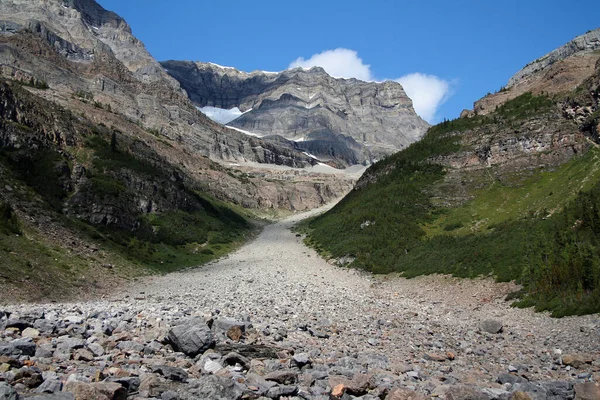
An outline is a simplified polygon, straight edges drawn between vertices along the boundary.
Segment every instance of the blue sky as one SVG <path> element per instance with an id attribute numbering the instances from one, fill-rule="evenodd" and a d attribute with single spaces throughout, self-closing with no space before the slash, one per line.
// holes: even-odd
<path id="1" fill-rule="evenodd" d="M 409 2 L 389 0 L 305 0 L 293 2 L 265 0 L 246 1 L 188 0 L 98 0 L 100 4 L 124 17 L 155 58 L 162 61 L 167 59 L 208 61 L 248 71 L 256 70 L 279 71 L 294 65 L 322 64 L 332 75 L 376 80 L 399 79 L 411 95 L 422 116 L 433 122 L 457 117 L 462 109 L 471 108 L 474 101 L 504 85 L 511 76 L 526 64 L 587 31 L 600 27 L 600 0 L 536 0 L 470 1 L 426 0 Z"/>

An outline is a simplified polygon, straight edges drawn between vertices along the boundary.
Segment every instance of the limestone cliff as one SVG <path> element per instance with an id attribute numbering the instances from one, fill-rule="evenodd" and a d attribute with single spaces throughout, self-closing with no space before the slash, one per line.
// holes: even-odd
<path id="1" fill-rule="evenodd" d="M 322 159 L 338 159 L 350 164 L 365 163 L 397 151 L 419 139 L 425 132 L 429 125 L 416 115 L 410 99 L 405 93 L 401 85 L 395 82 L 365 82 L 354 79 L 337 79 L 330 76 L 321 68 L 315 67 L 308 70 L 299 68 L 276 73 L 257 71 L 246 73 L 233 68 L 208 63 L 176 61 L 167 61 L 162 64 L 171 76 L 178 80 L 196 106 L 201 107 L 209 106 L 227 109 L 238 107 L 244 114 L 227 125 L 261 135 L 278 135 L 297 142 L 300 147 Z"/>

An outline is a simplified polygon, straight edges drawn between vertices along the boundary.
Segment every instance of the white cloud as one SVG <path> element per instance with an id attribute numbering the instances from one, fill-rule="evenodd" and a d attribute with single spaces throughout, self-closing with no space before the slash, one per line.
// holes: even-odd
<path id="1" fill-rule="evenodd" d="M 354 78 L 366 81 L 373 80 L 370 69 L 370 65 L 364 64 L 362 59 L 358 55 L 356 51 L 343 48 L 339 48 L 332 50 L 328 50 L 314 55 L 308 59 L 300 57 L 290 64 L 288 68 L 296 68 L 298 67 L 309 68 L 317 66 L 324 68 L 327 73 L 336 78 Z"/>
<path id="2" fill-rule="evenodd" d="M 451 83 L 434 75 L 429 75 L 417 72 L 409 74 L 393 80 L 400 83 L 404 88 L 408 96 L 412 99 L 414 108 L 417 114 L 430 123 L 435 122 L 437 109 L 446 101 L 451 94 Z M 308 68 L 315 66 L 320 66 L 333 77 L 342 78 L 354 78 L 366 81 L 372 81 L 376 80 L 369 65 L 364 63 L 356 51 L 343 48 L 338 48 L 333 50 L 327 50 L 314 55 L 307 59 L 300 57 L 290 64 L 289 68 L 303 67 Z"/>
<path id="3" fill-rule="evenodd" d="M 418 115 L 427 121 L 431 123 L 435 120 L 435 115 L 439 107 L 446 101 L 450 94 L 450 83 L 436 76 L 419 73 L 412 73 L 395 80 L 403 86 L 403 87 L 408 96 L 413 100 L 413 106 Z"/>

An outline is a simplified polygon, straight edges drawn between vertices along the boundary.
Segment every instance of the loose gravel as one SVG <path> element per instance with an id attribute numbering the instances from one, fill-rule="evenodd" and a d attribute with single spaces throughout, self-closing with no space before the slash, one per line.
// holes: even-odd
<path id="1" fill-rule="evenodd" d="M 513 308 L 503 299 L 516 285 L 484 279 L 465 280 L 444 276 L 428 276 L 408 280 L 397 276 L 376 277 L 361 271 L 334 266 L 321 258 L 289 229 L 313 210 L 267 226 L 255 240 L 225 258 L 196 269 L 143 279 L 101 301 L 76 304 L 27 305 L 11 306 L 5 319 L 46 320 L 57 329 L 41 332 L 33 341 L 51 352 L 42 357 L 19 355 L 20 368 L 34 368 L 26 363 L 59 366 L 62 393 L 74 393 L 73 384 L 67 385 L 68 379 L 90 385 L 112 379 L 108 368 L 123 368 L 123 360 L 134 360 L 126 368 L 130 377 L 168 382 L 153 392 L 150 384 L 128 392 L 129 398 L 195 398 L 201 393 L 207 398 L 387 398 L 392 399 L 429 397 L 501 399 L 516 398 L 574 398 L 585 393 L 600 393 L 595 382 L 600 382 L 600 317 L 595 315 L 554 319 L 543 313 Z M 173 352 L 169 331 L 197 316 L 211 325 L 217 347 L 199 355 Z M 58 334 L 74 338 L 92 342 L 98 354 L 76 359 L 77 348 L 59 347 Z M 2 340 L 7 344 L 23 339 L 23 327 L 6 327 Z M 225 354 L 231 350 L 236 354 L 245 352 L 246 361 Z M 16 388 L 24 394 L 35 389 L 22 384 Z M 101 378 L 88 376 L 90 369 L 102 371 Z M 166 373 L 167 367 L 156 369 L 157 364 L 183 369 Z M 132 342 L 120 348 L 113 343 Z M 6 384 L 15 385 L 14 380 L 4 378 Z M 108 322 L 113 329 L 103 329 Z"/>

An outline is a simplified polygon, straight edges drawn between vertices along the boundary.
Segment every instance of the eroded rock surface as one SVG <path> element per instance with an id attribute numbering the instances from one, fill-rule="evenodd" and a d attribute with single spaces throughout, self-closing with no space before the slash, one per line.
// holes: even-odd
<path id="1" fill-rule="evenodd" d="M 411 101 L 397 82 L 365 82 L 354 79 L 335 79 L 318 66 L 308 70 L 299 68 L 276 73 L 256 71 L 249 73 L 209 63 L 199 63 L 179 61 L 167 61 L 162 63 L 168 73 L 178 80 L 196 106 L 201 107 L 209 106 L 227 109 L 237 107 L 245 113 L 227 125 L 261 135 L 278 135 L 297 142 L 299 147 L 321 159 L 334 159 L 350 164 L 365 163 L 400 150 L 422 137 L 429 125 L 415 114 Z"/>

